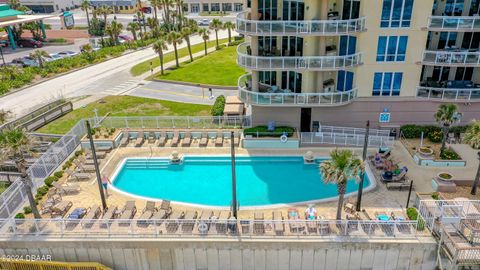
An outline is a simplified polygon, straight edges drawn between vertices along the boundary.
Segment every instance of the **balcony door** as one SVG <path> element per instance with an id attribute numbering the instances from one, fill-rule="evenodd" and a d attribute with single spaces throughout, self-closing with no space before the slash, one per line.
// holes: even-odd
<path id="1" fill-rule="evenodd" d="M 282 89 L 287 89 L 295 93 L 301 93 L 302 91 L 302 74 L 298 72 L 289 71 L 286 71 L 282 72 Z"/>
<path id="2" fill-rule="evenodd" d="M 283 20 L 299 21 L 304 20 L 304 8 L 305 4 L 304 4 L 303 0 L 286 0 L 284 1 L 283 2 Z"/>
<path id="3" fill-rule="evenodd" d="M 278 7 L 278 1 L 276 0 L 258 0 L 258 12 L 260 16 L 260 20 L 277 20 L 278 18 L 278 11 L 277 13 Z"/>
<path id="4" fill-rule="evenodd" d="M 346 20 L 351 19 L 355 19 L 359 18 L 360 8 L 360 1 L 356 0 L 345 0 L 344 3 L 342 15 L 342 19 Z"/>
<path id="5" fill-rule="evenodd" d="M 311 130 L 311 119 L 312 109 L 310 108 L 301 108 L 300 131 L 303 132 L 310 132 Z"/>

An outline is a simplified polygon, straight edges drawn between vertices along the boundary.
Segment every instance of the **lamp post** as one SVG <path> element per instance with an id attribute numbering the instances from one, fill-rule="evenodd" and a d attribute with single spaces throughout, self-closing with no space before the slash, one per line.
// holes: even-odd
<path id="1" fill-rule="evenodd" d="M 93 158 L 97 181 L 98 186 L 103 208 L 105 210 L 107 207 L 105 196 L 103 188 L 102 183 L 100 172 L 97 158 L 95 150 L 95 147 L 89 121 L 86 121 L 86 123 L 87 133 L 89 138 L 92 155 Z"/>
<path id="2" fill-rule="evenodd" d="M 361 209 L 361 203 L 363 190 L 364 180 L 366 174 L 364 170 L 361 175 L 360 183 L 359 184 L 357 198 L 356 211 L 360 211 Z M 367 154 L 369 139 L 369 135 L 370 123 L 368 119 L 366 125 L 366 130 L 364 142 L 362 157 L 363 161 L 366 162 Z"/>
<path id="3" fill-rule="evenodd" d="M 471 195 L 476 195 L 476 191 L 477 189 L 478 183 L 480 180 L 480 164 L 479 162 L 479 167 L 478 165 L 476 176 L 472 185 Z M 479 161 L 480 163 L 480 152 L 477 153 Z"/>
<path id="4" fill-rule="evenodd" d="M 232 130 L 231 135 L 231 150 L 232 170 L 232 199 L 231 206 L 233 215 L 237 220 L 237 202 L 236 185 L 236 181 L 235 162 L 235 154 L 234 137 L 234 133 Z"/>

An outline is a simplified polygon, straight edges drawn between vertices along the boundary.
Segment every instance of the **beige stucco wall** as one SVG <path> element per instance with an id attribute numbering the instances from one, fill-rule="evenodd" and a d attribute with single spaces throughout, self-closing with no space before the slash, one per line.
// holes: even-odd
<path id="1" fill-rule="evenodd" d="M 433 4 L 433 0 L 414 1 L 411 28 L 380 28 L 380 22 L 382 6 L 382 0 L 371 0 L 361 2 L 361 15 L 366 16 L 366 23 L 367 31 L 358 35 L 357 50 L 364 53 L 364 64 L 356 69 L 355 78 L 356 84 L 359 88 L 358 96 L 371 96 L 373 87 L 373 80 L 374 72 L 403 72 L 403 76 L 402 87 L 400 93 L 401 96 L 414 96 L 416 88 L 419 84 L 422 66 L 416 63 L 420 61 L 426 45 L 428 31 L 422 29 L 427 26 L 428 17 L 431 12 Z M 406 55 L 406 60 L 403 62 L 376 62 L 376 58 L 378 41 L 378 36 L 388 36 L 393 35 L 399 36 L 404 35 L 408 36 L 408 43 Z"/>

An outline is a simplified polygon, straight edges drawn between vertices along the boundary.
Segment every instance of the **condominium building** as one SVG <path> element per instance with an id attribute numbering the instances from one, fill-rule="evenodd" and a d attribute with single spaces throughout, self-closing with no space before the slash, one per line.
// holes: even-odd
<path id="1" fill-rule="evenodd" d="M 239 97 L 248 104 L 255 124 L 264 124 L 270 120 L 297 127 L 302 131 L 312 131 L 319 124 L 363 126 L 368 119 L 377 127 L 396 128 L 405 123 L 434 123 L 433 114 L 442 102 L 455 102 L 463 115 L 462 121 L 467 122 L 480 116 L 480 56 L 479 48 L 480 32 L 479 0 L 270 0 L 250 0 L 247 11 L 237 15 L 237 31 L 247 36 L 247 42 L 238 46 L 238 64 L 251 72 L 239 79 Z"/>
<path id="2" fill-rule="evenodd" d="M 227 13 L 232 12 L 239 12 L 244 9 L 244 5 L 243 0 L 186 0 L 184 3 L 185 8 L 184 8 L 187 12 L 192 13 L 198 13 L 219 12 L 223 12 Z"/>

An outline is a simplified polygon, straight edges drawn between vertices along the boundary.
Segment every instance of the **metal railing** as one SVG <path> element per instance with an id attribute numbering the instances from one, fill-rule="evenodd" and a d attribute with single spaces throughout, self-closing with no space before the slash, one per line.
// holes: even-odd
<path id="1" fill-rule="evenodd" d="M 290 70 L 294 69 L 299 70 L 341 70 L 354 67 L 362 64 L 363 53 L 356 53 L 351 55 L 337 56 L 255 56 L 247 54 L 247 49 L 248 43 L 243 43 L 238 46 L 237 51 L 237 64 L 247 69 L 262 70 Z"/>
<path id="2" fill-rule="evenodd" d="M 449 66 L 472 66 L 470 67 L 480 66 L 480 52 L 476 51 L 477 52 L 461 51 L 426 51 L 423 53 L 422 64 L 426 65 Z"/>
<path id="3" fill-rule="evenodd" d="M 416 97 L 419 98 L 437 100 L 441 100 L 456 101 L 454 100 L 463 101 L 480 101 L 480 88 L 474 88 L 470 89 L 466 88 L 455 89 L 451 88 L 439 88 L 418 86 L 416 89 Z"/>
<path id="4" fill-rule="evenodd" d="M 42 270 L 46 269 L 59 270 L 111 270 L 111 269 L 99 263 L 91 262 L 65 262 L 43 261 L 37 261 L 33 254 L 31 259 L 26 256 L 21 260 L 14 257 L 13 255 L 10 260 L 6 254 L 5 259 L 0 259 L 0 269 L 11 269 L 34 270 Z M 51 256 L 46 256 L 51 259 Z"/>
<path id="5" fill-rule="evenodd" d="M 464 32 L 472 31 L 476 31 L 480 30 L 480 16 L 430 16 L 428 22 L 428 27 L 430 30 L 447 31 L 466 31 Z"/>
<path id="6" fill-rule="evenodd" d="M 325 144 L 334 145 L 357 146 L 363 146 L 366 133 L 366 129 L 362 128 L 354 128 L 331 126 L 326 126 L 320 125 L 318 132 L 300 132 L 300 144 Z M 369 129 L 369 147 L 392 147 L 395 138 L 390 136 L 390 130 Z"/>
<path id="7" fill-rule="evenodd" d="M 301 36 L 305 35 L 328 36 L 338 36 L 351 34 L 366 31 L 365 22 L 365 17 L 347 20 L 313 20 L 291 21 L 287 20 L 269 21 L 263 21 L 248 19 L 249 15 L 249 12 L 242 12 L 237 15 L 236 20 L 237 32 L 249 35 L 272 35 L 281 36 L 294 35 Z"/>
<path id="8" fill-rule="evenodd" d="M 429 232 L 425 230 L 418 230 L 416 221 L 406 221 L 392 220 L 388 221 L 366 220 L 252 220 L 248 219 L 232 220 L 225 220 L 209 219 L 205 220 L 195 219 L 119 219 L 101 220 L 97 219 L 87 220 L 52 219 L 12 219 L 0 219 L 0 237 L 13 238 L 18 240 L 29 237 L 68 238 L 128 238 L 143 237 L 147 238 L 176 237 L 204 237 L 219 238 L 232 237 L 255 238 L 272 238 L 283 237 L 306 238 L 310 237 L 327 238 L 345 237 L 354 238 L 414 238 L 422 236 L 429 236 Z"/>
<path id="9" fill-rule="evenodd" d="M 354 89 L 346 91 L 340 91 L 320 93 L 279 93 L 257 92 L 252 91 L 250 87 L 247 86 L 251 80 L 247 80 L 249 75 L 243 75 L 239 80 L 239 98 L 245 103 L 263 106 L 303 106 L 307 105 L 314 106 L 338 106 L 348 104 L 357 98 L 358 89 Z"/>

